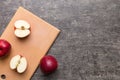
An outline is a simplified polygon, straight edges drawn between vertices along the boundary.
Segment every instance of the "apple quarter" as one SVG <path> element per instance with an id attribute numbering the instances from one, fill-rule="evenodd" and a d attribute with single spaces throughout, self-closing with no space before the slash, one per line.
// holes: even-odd
<path id="1" fill-rule="evenodd" d="M 6 77 L 6 79 L 4 80 L 30 80 L 32 76 L 36 70 L 39 65 L 41 59 L 47 52 L 57 37 L 60 31 L 60 30 L 55 27 L 52 25 L 48 23 L 42 19 L 38 17 L 29 11 L 21 7 L 19 7 L 15 14 L 4 31 L 1 36 L 0 38 L 2 39 L 6 39 L 7 41 L 11 43 L 12 47 L 12 49 L 10 51 L 10 55 L 8 56 L 4 59 L 0 60 L 0 76 L 4 74 Z M 27 60 L 27 68 L 24 73 L 20 74 L 12 70 L 11 71 L 10 64 L 10 60 L 16 55 L 17 55 L 19 54 L 26 58 Z M 30 25 L 30 35 L 27 37 L 21 39 L 16 37 L 14 33 L 14 25 L 16 21 L 21 20 L 22 20 L 27 21 Z M 20 70 L 21 72 L 21 68 L 19 68 L 18 71 Z M 24 57 L 22 60 L 24 61 Z"/>

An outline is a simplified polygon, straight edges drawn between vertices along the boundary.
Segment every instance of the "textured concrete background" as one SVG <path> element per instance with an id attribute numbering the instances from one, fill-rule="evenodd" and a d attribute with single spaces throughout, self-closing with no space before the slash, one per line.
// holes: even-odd
<path id="1" fill-rule="evenodd" d="M 0 0 L 0 34 L 3 34 L 2 33 L 12 17 L 19 6 L 22 6 L 38 16 L 55 26 L 61 30 L 61 32 L 54 44 L 49 51 L 48 54 L 54 55 L 57 59 L 59 63 L 59 66 L 57 71 L 52 74 L 45 76 L 41 73 L 40 69 L 38 68 L 34 74 L 31 80 L 120 80 L 120 0 Z"/>

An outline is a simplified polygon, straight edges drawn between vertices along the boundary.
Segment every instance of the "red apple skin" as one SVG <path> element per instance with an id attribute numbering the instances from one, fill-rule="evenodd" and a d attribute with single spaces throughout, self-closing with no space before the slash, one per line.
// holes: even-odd
<path id="1" fill-rule="evenodd" d="M 8 52 L 10 49 L 11 48 L 11 44 L 7 41 L 3 39 L 0 39 L 0 57 L 2 57 L 8 54 Z"/>
<path id="2" fill-rule="evenodd" d="M 45 74 L 49 74 L 53 72 L 57 69 L 58 65 L 58 63 L 56 59 L 54 59 L 56 58 L 50 55 L 46 55 L 48 56 L 44 56 L 41 60 L 40 63 L 40 67 L 41 71 Z"/>

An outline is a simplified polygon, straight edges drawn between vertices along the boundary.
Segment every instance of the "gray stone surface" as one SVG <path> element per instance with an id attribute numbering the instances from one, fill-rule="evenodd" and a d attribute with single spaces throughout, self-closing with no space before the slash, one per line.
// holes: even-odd
<path id="1" fill-rule="evenodd" d="M 120 80 L 120 0 L 0 0 L 0 34 L 3 34 L 2 33 L 12 17 L 19 6 L 22 6 L 30 11 L 61 30 L 61 32 L 59 36 L 49 51 L 48 54 L 52 55 L 56 57 L 59 63 L 59 66 L 56 72 L 47 76 L 44 76 L 41 72 L 39 68 L 36 71 L 33 76 L 31 80 Z"/>

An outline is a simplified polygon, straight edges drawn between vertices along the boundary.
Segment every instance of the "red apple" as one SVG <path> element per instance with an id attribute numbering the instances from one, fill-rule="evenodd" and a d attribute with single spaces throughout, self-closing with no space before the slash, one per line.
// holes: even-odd
<path id="1" fill-rule="evenodd" d="M 10 51 L 11 45 L 8 41 L 7 41 L 3 39 L 0 39 L 0 57 L 2 57 L 6 55 L 7 54 L 8 54 L 9 49 Z"/>
<path id="2" fill-rule="evenodd" d="M 48 56 L 44 56 L 41 60 L 40 63 L 40 67 L 41 71 L 45 74 L 48 74 L 53 72 L 57 69 L 58 65 L 58 63 L 55 57 L 54 57 L 50 55 L 46 55 Z"/>

